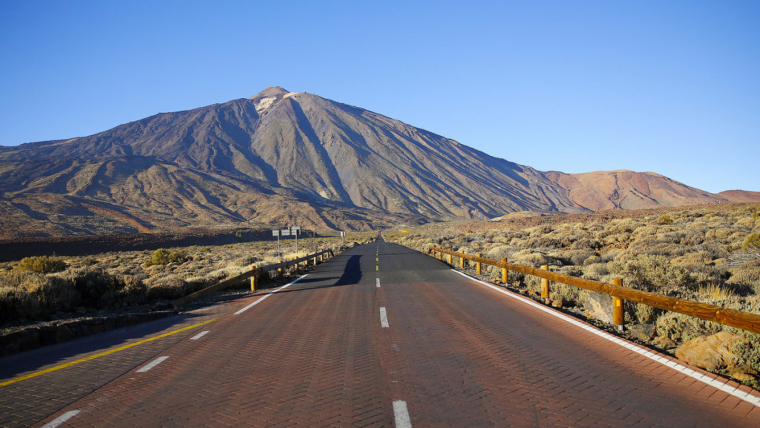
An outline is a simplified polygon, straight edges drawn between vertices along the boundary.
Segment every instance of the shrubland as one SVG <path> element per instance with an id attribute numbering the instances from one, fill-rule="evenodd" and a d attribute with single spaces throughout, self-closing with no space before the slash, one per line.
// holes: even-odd
<path id="1" fill-rule="evenodd" d="M 425 252 L 434 246 L 498 260 L 505 258 L 512 263 L 534 267 L 548 265 L 555 272 L 609 283 L 614 278 L 622 278 L 627 287 L 724 307 L 760 314 L 760 204 L 722 204 L 718 205 L 649 210 L 602 212 L 591 214 L 548 215 L 521 213 L 509 215 L 495 221 L 438 223 L 409 229 L 408 233 L 386 233 L 386 239 Z M 739 365 L 750 367 L 749 372 L 760 371 L 760 336 L 699 319 L 627 301 L 625 308 L 626 323 L 631 326 L 647 326 L 653 335 L 640 341 L 671 351 L 683 342 L 727 329 L 746 339 L 735 351 Z M 590 317 L 588 310 L 589 291 L 570 286 L 553 285 L 551 299 L 555 306 Z M 539 278 L 511 272 L 509 287 L 528 295 L 540 293 Z M 499 284 L 502 269 L 488 266 L 483 273 Z M 746 381 L 757 386 L 756 380 Z"/>
<path id="2" fill-rule="evenodd" d="M 327 248 L 338 248 L 341 244 L 340 237 L 299 238 L 297 254 L 294 239 L 281 239 L 281 257 L 277 251 L 277 241 L 262 241 L 213 246 L 195 246 L 180 248 L 164 248 L 156 250 L 115 252 L 75 257 L 61 257 L 49 256 L 25 258 L 17 262 L 0 263 L 0 326 L 18 326 L 37 321 L 48 321 L 107 311 L 148 308 L 157 301 L 173 300 L 249 270 L 251 265 L 261 266 L 299 257 Z M 375 234 L 349 234 L 347 242 L 368 242 Z M 269 278 L 265 277 L 261 282 L 266 286 Z M 272 279 L 276 273 L 270 272 Z"/>

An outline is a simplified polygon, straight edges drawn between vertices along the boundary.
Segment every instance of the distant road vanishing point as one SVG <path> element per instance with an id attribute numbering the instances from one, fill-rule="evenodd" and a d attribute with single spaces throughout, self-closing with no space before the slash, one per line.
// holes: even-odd
<path id="1" fill-rule="evenodd" d="M 584 324 L 571 322 L 560 312 L 534 304 L 530 300 L 457 273 L 438 260 L 381 239 L 376 243 L 355 247 L 318 266 L 293 283 L 169 318 L 0 359 L 0 426 L 137 426 L 142 427 L 203 426 L 292 426 L 462 427 L 467 426 L 566 427 L 606 426 L 669 427 L 760 427 L 760 394 L 662 355 L 652 359 L 636 351 L 650 351 Z"/>

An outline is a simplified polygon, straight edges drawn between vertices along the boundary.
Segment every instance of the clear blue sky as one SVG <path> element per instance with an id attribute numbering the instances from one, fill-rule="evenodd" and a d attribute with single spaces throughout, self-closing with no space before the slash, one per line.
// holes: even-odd
<path id="1" fill-rule="evenodd" d="M 499 157 L 540 169 L 573 172 L 620 169 L 656 172 L 698 188 L 714 192 L 731 189 L 760 190 L 760 1 L 535 1 L 513 2 L 386 1 L 380 2 L 318 1 L 5 1 L 0 3 L 0 145 L 84 136 L 160 112 L 183 110 L 254 95 L 268 86 L 278 85 L 295 92 L 309 92 L 374 111 L 453 139 Z"/>

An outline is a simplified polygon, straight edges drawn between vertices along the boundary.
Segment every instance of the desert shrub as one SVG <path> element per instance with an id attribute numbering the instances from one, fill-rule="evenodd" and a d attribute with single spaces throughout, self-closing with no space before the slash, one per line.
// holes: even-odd
<path id="1" fill-rule="evenodd" d="M 67 311 L 77 306 L 81 303 L 81 296 L 74 286 L 71 282 L 63 278 L 55 276 L 38 276 L 36 277 L 30 277 L 23 285 L 24 289 L 35 297 L 39 302 L 42 307 L 52 312 L 61 311 Z"/>
<path id="2" fill-rule="evenodd" d="M 634 302 L 627 302 L 633 305 L 632 312 L 638 323 L 643 324 L 648 324 L 654 322 L 657 317 L 665 311 L 658 308 L 643 304 Z"/>
<path id="3" fill-rule="evenodd" d="M 658 219 L 658 222 L 659 224 L 668 225 L 673 223 L 673 219 L 670 215 L 666 214 L 662 214 Z"/>
<path id="4" fill-rule="evenodd" d="M 192 259 L 185 252 L 180 250 L 175 252 L 165 249 L 161 248 L 156 250 L 152 255 L 150 261 L 146 263 L 146 267 L 154 265 L 166 265 L 171 263 L 182 264 Z"/>
<path id="5" fill-rule="evenodd" d="M 744 250 L 760 250 L 760 233 L 754 233 L 747 235 L 745 239 L 743 240 L 741 248 Z"/>
<path id="6" fill-rule="evenodd" d="M 178 277 L 174 276 L 168 276 L 152 284 L 147 290 L 147 298 L 151 300 L 173 300 L 184 296 L 188 294 L 187 283 Z"/>
<path id="7" fill-rule="evenodd" d="M 119 292 L 119 296 L 124 302 L 132 304 L 140 304 L 145 302 L 147 298 L 147 287 L 140 278 L 130 275 L 120 276 L 119 281 L 123 282 L 123 287 Z"/>
<path id="8" fill-rule="evenodd" d="M 666 337 L 677 343 L 684 342 L 699 336 L 715 334 L 723 329 L 723 325 L 674 312 L 666 312 L 657 318 L 655 325 L 657 336 Z"/>
<path id="9" fill-rule="evenodd" d="M 121 293 L 125 286 L 123 279 L 118 276 L 109 273 L 104 270 L 99 269 L 83 268 L 72 273 L 68 278 L 81 296 L 83 306 L 92 307 L 102 307 L 111 305 L 119 301 Z"/>
<path id="10" fill-rule="evenodd" d="M 584 249 L 597 250 L 601 248 L 601 244 L 596 239 L 586 238 L 580 238 L 572 243 L 570 247 L 571 249 L 575 249 L 579 250 Z"/>
<path id="11" fill-rule="evenodd" d="M 58 258 L 46 256 L 35 256 L 33 257 L 27 257 L 22 259 L 15 267 L 16 270 L 21 271 L 44 273 L 57 272 L 65 270 L 67 266 L 65 262 Z"/>
<path id="12" fill-rule="evenodd" d="M 29 319 L 33 319 L 38 316 L 40 308 L 39 301 L 33 295 L 22 289 L 9 287 L 0 287 L 0 321 L 5 322 L 13 321 L 24 318 Z"/>
<path id="13" fill-rule="evenodd" d="M 583 266 L 587 266 L 600 263 L 602 262 L 602 258 L 599 256 L 594 254 L 594 255 L 589 256 L 588 258 L 583 261 Z"/>
<path id="14" fill-rule="evenodd" d="M 584 274 L 583 277 L 589 279 L 597 280 L 601 280 L 605 276 L 609 274 L 609 270 L 607 264 L 603 263 L 595 263 L 584 266 L 583 270 Z"/>
<path id="15" fill-rule="evenodd" d="M 550 259 L 546 255 L 539 253 L 526 249 L 513 254 L 512 258 L 515 264 L 518 264 L 533 267 L 540 267 L 541 265 L 545 265 L 550 264 Z"/>
<path id="16" fill-rule="evenodd" d="M 628 287 L 638 288 L 650 291 L 659 290 L 667 291 L 692 288 L 692 280 L 688 272 L 680 266 L 675 266 L 671 264 L 668 258 L 659 255 L 639 254 L 631 260 L 627 262 L 615 262 L 608 264 L 612 271 L 626 278 Z"/>
<path id="17" fill-rule="evenodd" d="M 592 257 L 596 256 L 595 252 L 590 250 L 574 250 L 569 252 L 568 253 L 569 259 L 572 264 L 576 266 L 582 266 L 586 260 Z"/>

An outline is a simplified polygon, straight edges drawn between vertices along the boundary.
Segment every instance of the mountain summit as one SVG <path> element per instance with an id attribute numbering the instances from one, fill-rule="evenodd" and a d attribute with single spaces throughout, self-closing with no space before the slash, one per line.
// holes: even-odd
<path id="1" fill-rule="evenodd" d="M 181 112 L 162 113 L 87 137 L 26 144 L 16 147 L 0 147 L 0 212 L 3 229 L 20 236 L 126 232 L 226 226 L 276 227 L 291 223 L 318 229 L 363 229 L 387 226 L 401 222 L 419 222 L 457 218 L 492 218 L 516 211 L 580 212 L 608 208 L 636 208 L 692 202 L 723 201 L 727 199 L 668 180 L 668 188 L 659 193 L 650 191 L 655 180 L 649 180 L 649 193 L 615 179 L 616 188 L 592 189 L 595 179 L 577 175 L 543 172 L 491 156 L 460 143 L 373 112 L 306 93 L 291 93 L 280 87 L 269 87 L 255 96 Z"/>

